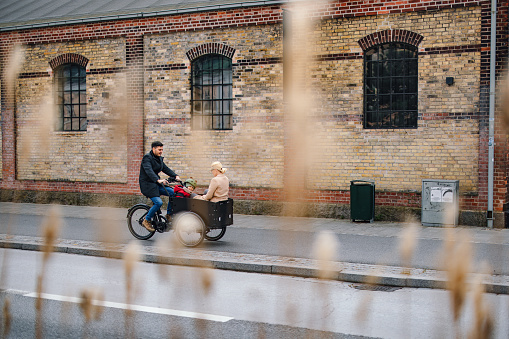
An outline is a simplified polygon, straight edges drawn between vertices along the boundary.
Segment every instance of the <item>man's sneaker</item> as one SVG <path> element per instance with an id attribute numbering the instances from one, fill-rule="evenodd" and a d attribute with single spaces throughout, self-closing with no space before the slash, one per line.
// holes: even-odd
<path id="1" fill-rule="evenodd" d="M 166 226 L 169 227 L 171 226 L 172 216 L 173 215 L 168 215 L 168 214 L 165 216 L 166 220 Z"/>
<path id="2" fill-rule="evenodd" d="M 153 232 L 156 230 L 152 227 L 151 222 L 145 219 L 143 219 L 142 226 L 146 228 L 148 231 Z"/>

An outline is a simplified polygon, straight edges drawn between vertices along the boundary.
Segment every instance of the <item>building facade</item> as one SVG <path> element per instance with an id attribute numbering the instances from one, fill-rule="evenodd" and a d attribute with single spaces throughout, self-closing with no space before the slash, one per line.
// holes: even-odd
<path id="1" fill-rule="evenodd" d="M 298 43 L 299 36 L 288 39 L 292 25 L 298 24 L 292 4 L 286 1 L 238 2 L 215 1 L 201 7 L 177 8 L 170 0 L 164 9 L 134 9 L 117 16 L 91 11 L 71 20 L 42 17 L 24 21 L 4 20 L 0 27 L 1 107 L 1 136 L 0 187 L 3 200 L 54 199 L 67 195 L 75 203 L 83 203 L 91 197 L 139 197 L 138 177 L 140 160 L 154 139 L 165 143 L 165 162 L 180 175 L 197 179 L 203 187 L 210 181 L 209 163 L 219 159 L 228 169 L 232 196 L 243 213 L 279 213 L 285 201 L 307 203 L 301 214 L 348 218 L 350 180 L 374 180 L 378 219 L 400 219 L 401 210 L 420 210 L 422 179 L 460 180 L 461 223 L 485 226 L 488 203 L 491 1 L 454 0 L 444 1 L 332 1 L 313 6 L 305 66 L 288 58 L 288 46 Z M 495 115 L 493 201 L 496 227 L 504 227 L 507 198 L 507 141 L 498 110 Z M 304 117 L 292 117 L 284 90 L 292 86 L 285 76 L 292 61 L 292 72 L 305 67 L 312 93 Z M 497 1 L 496 79 L 501 83 L 507 63 L 507 1 Z M 299 195 L 290 197 L 288 173 L 302 166 Z M 297 139 L 288 128 L 296 118 L 303 121 Z"/>

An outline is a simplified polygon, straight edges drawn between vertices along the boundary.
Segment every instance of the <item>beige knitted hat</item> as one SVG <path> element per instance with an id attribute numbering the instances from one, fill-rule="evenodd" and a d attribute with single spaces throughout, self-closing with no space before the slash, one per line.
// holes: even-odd
<path id="1" fill-rule="evenodd" d="M 221 163 L 217 161 L 211 164 L 211 170 L 215 169 L 222 173 L 224 173 L 228 170 L 225 168 L 223 168 Z"/>

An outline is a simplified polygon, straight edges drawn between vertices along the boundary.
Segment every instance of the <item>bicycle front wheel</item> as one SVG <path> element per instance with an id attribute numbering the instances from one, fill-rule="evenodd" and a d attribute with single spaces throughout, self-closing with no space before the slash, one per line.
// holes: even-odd
<path id="1" fill-rule="evenodd" d="M 195 213 L 187 211 L 188 212 L 182 212 L 177 215 L 173 224 L 173 228 L 176 236 L 180 243 L 188 247 L 193 247 L 197 246 L 202 243 L 205 235 L 205 225 L 202 219 Z"/>
<path id="2" fill-rule="evenodd" d="M 130 210 L 127 217 L 128 225 L 129 230 L 134 237 L 141 240 L 145 240 L 149 239 L 154 235 L 155 231 L 153 232 L 148 231 L 142 224 L 142 223 L 150 208 L 146 205 L 140 205 L 136 206 Z"/>

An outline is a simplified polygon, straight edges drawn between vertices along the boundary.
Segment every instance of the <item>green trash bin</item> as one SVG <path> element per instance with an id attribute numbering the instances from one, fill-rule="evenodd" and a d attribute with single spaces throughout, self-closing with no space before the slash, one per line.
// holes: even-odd
<path id="1" fill-rule="evenodd" d="M 375 203 L 375 185 L 374 181 L 358 180 L 351 181 L 350 190 L 351 219 L 353 221 L 367 221 L 372 222 L 374 221 Z"/>

